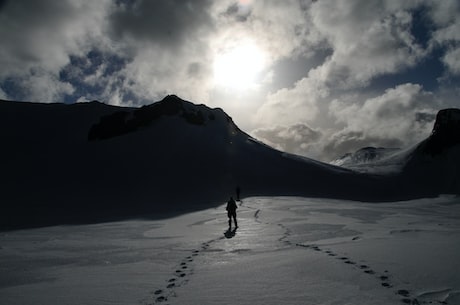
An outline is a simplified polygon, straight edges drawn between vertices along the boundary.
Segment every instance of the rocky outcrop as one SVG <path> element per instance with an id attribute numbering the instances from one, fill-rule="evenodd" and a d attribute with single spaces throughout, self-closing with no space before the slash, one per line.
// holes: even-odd
<path id="1" fill-rule="evenodd" d="M 444 109 L 439 111 L 436 118 L 432 133 L 428 139 L 424 148 L 425 152 L 434 155 L 441 153 L 455 145 L 460 144 L 460 109 L 451 108 L 449 109 Z"/>
<path id="2" fill-rule="evenodd" d="M 198 107 L 187 107 L 187 102 L 174 95 L 167 95 L 162 101 L 133 110 L 129 109 L 115 112 L 115 113 L 101 117 L 100 121 L 92 126 L 88 134 L 88 140 L 102 140 L 122 135 L 127 133 L 134 132 L 153 123 L 154 121 L 163 116 L 179 116 L 191 124 L 198 125 L 203 125 L 209 120 L 215 120 L 215 115 L 211 109 L 204 106 Z"/>

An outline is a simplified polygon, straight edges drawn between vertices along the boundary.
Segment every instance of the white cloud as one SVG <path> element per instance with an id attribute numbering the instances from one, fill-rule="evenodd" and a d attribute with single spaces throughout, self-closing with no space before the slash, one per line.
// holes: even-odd
<path id="1" fill-rule="evenodd" d="M 257 129 L 252 132 L 254 137 L 269 145 L 270 145 L 280 150 L 300 155 L 318 156 L 317 146 L 316 144 L 321 137 L 321 132 L 317 130 L 312 129 L 307 124 L 298 124 L 288 126 L 276 125 L 278 126 Z"/>
<path id="2" fill-rule="evenodd" d="M 434 117 L 439 107 L 435 98 L 432 93 L 424 91 L 420 85 L 412 84 L 404 84 L 387 90 L 382 95 L 368 99 L 363 103 L 358 102 L 346 104 L 339 100 L 333 101 L 329 107 L 330 114 L 345 126 L 333 134 L 329 142 L 325 145 L 325 149 L 339 155 L 370 145 L 379 146 L 405 146 L 417 143 L 428 136 L 433 126 Z"/>
<path id="3" fill-rule="evenodd" d="M 430 12 L 432 20 L 438 26 L 437 30 L 433 33 L 433 37 L 431 43 L 433 48 L 437 45 L 443 46 L 447 49 L 442 59 L 443 62 L 452 74 L 460 75 L 460 3 L 455 0 L 447 0 L 445 1 L 437 1 L 432 3 L 432 9 Z"/>
<path id="4" fill-rule="evenodd" d="M 353 1 L 340 2 L 323 0 L 314 3 L 311 8 L 310 13 L 312 24 L 328 43 L 333 53 L 320 66 L 309 71 L 305 78 L 297 82 L 293 88 L 284 88 L 268 96 L 267 101 L 258 114 L 256 119 L 262 126 L 264 122 L 271 122 L 275 118 L 281 118 L 282 123 L 291 123 L 301 120 L 310 120 L 318 114 L 319 104 L 334 91 L 364 87 L 375 77 L 383 74 L 394 73 L 414 64 L 425 52 L 416 44 L 410 33 L 411 15 L 401 9 L 385 5 L 385 2 Z M 288 115 L 290 122 L 285 122 Z"/>
<path id="5" fill-rule="evenodd" d="M 10 77 L 16 77 L 24 84 L 30 84 L 30 94 L 39 94 L 24 97 L 31 100 L 40 100 L 40 98 L 47 98 L 60 99 L 60 93 L 66 93 L 71 91 L 69 85 L 65 83 L 59 84 L 59 72 L 69 62 L 69 54 L 85 54 L 96 42 L 101 47 L 104 43 L 104 19 L 110 5 L 110 0 L 96 1 L 79 0 L 73 1 L 68 0 L 58 1 L 45 0 L 39 2 L 31 0 L 18 0 L 16 1 L 6 1 L 0 12 L 0 39 L 4 42 L 0 46 L 0 79 Z M 45 75 L 42 80 L 37 78 L 36 71 L 40 71 Z M 40 94 L 39 88 L 46 90 Z M 57 86 L 56 90 L 51 88 Z"/>
<path id="6" fill-rule="evenodd" d="M 384 74 L 397 72 L 415 64 L 415 62 L 425 54 L 424 50 L 416 44 L 410 32 L 412 18 L 410 13 L 404 10 L 408 4 L 397 7 L 386 6 L 387 2 L 371 1 L 346 1 L 346 2 L 327 1 L 319 1 L 312 6 L 311 14 L 313 22 L 320 33 L 324 35 L 333 51 L 333 55 L 323 64 L 322 80 L 330 86 L 342 88 L 354 88 L 364 86 L 374 77 Z"/>
<path id="7" fill-rule="evenodd" d="M 72 94 L 75 88 L 69 83 L 60 81 L 54 74 L 46 71 L 40 70 L 36 70 L 30 75 L 24 77 L 20 79 L 20 84 L 24 91 L 24 95 L 28 98 L 29 101 L 40 102 L 54 102 L 58 100 L 65 94 Z"/>
<path id="8" fill-rule="evenodd" d="M 0 88 L 0 99 L 7 100 L 8 98 L 7 94 Z"/>
<path id="9" fill-rule="evenodd" d="M 423 117 L 423 113 L 434 114 L 439 106 L 433 103 L 434 98 L 432 94 L 423 90 L 419 84 L 405 84 L 388 90 L 379 96 L 370 99 L 367 95 L 379 93 L 360 92 L 365 88 L 377 77 L 401 72 L 415 65 L 427 55 L 429 51 L 418 44 L 412 34 L 413 10 L 423 4 L 418 1 L 393 2 L 369 1 L 333 1 L 325 0 L 312 3 L 308 13 L 317 36 L 315 42 L 320 43 L 323 39 L 331 50 L 331 55 L 325 58 L 323 63 L 307 72 L 305 77 L 289 88 L 284 88 L 268 95 L 266 101 L 254 117 L 257 126 L 265 128 L 274 122 L 286 125 L 308 122 L 310 126 L 322 126 L 322 137 L 316 141 L 324 158 L 330 158 L 346 152 L 370 145 L 405 146 L 423 138 L 431 128 L 430 124 L 417 118 Z"/>
<path id="10" fill-rule="evenodd" d="M 300 122 L 307 122 L 312 119 L 317 115 L 319 110 L 317 104 L 320 99 L 328 96 L 329 92 L 321 83 L 315 82 L 315 78 L 304 78 L 295 84 L 294 89 L 282 89 L 273 94 L 268 95 L 267 100 L 259 109 L 253 119 L 261 126 L 265 126 L 269 125 L 273 122 L 286 125 L 291 125 Z"/>
<path id="11" fill-rule="evenodd" d="M 206 64 L 207 59 L 206 50 L 201 51 L 199 47 L 196 49 L 191 48 L 187 50 L 187 55 L 182 54 L 182 50 L 177 50 L 173 52 L 152 46 L 148 48 L 139 49 L 137 55 L 120 73 L 126 81 L 123 84 L 123 90 L 129 89 L 139 97 L 145 99 L 162 98 L 167 94 L 178 93 L 182 98 L 204 102 L 208 102 L 208 93 L 210 89 L 209 79 L 208 75 L 210 74 L 209 68 Z"/>
<path id="12" fill-rule="evenodd" d="M 271 55 L 271 60 L 275 61 L 281 58 L 308 54 L 314 51 L 311 47 L 320 43 L 320 40 L 307 15 L 310 5 L 310 1 L 294 1 L 258 0 L 256 1 L 247 1 L 249 7 L 244 19 L 234 18 L 238 16 L 238 10 L 233 10 L 234 1 L 220 1 L 215 3 L 213 7 L 213 15 L 217 16 L 216 21 L 216 28 L 218 28 L 219 36 L 229 39 L 238 39 L 243 36 L 249 36 L 256 40 L 260 47 Z"/>
<path id="13" fill-rule="evenodd" d="M 338 97 L 328 104 L 328 112 L 329 120 L 336 123 L 328 128 L 313 128 L 303 123 L 294 123 L 289 125 L 270 127 L 261 127 L 251 132 L 255 137 L 279 149 L 293 153 L 304 155 L 325 161 L 329 161 L 349 152 L 353 152 L 365 146 L 388 147 L 398 147 L 403 148 L 421 141 L 429 135 L 432 129 L 435 115 L 442 105 L 431 92 L 424 91 L 420 85 L 407 83 L 387 90 L 382 94 L 374 97 L 367 97 L 361 94 L 351 94 Z M 277 123 L 283 120 L 278 118 Z M 280 110 L 283 104 L 279 104 Z"/>
<path id="14" fill-rule="evenodd" d="M 443 58 L 443 62 L 447 65 L 448 68 L 451 73 L 460 75 L 460 48 L 455 48 L 453 49 L 448 51 Z"/>

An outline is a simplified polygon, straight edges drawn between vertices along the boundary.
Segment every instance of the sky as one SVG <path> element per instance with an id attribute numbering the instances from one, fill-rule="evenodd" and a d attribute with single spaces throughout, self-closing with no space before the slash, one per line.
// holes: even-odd
<path id="1" fill-rule="evenodd" d="M 347 0 L 288 1 L 268 0 L 97 0 L 0 0 L 0 98 L 19 101 L 72 103 L 96 100 L 109 104 L 124 106 L 140 106 L 160 100 L 168 94 L 175 94 L 194 103 L 223 108 L 243 130 L 260 140 L 278 149 L 326 161 L 367 146 L 405 148 L 415 144 L 430 134 L 437 111 L 443 108 L 460 107 L 460 5 L 458 0 L 428 1 L 404 0 Z"/>

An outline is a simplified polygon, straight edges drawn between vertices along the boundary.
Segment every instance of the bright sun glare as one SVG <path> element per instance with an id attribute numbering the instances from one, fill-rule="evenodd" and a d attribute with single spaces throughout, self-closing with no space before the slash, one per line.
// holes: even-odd
<path id="1" fill-rule="evenodd" d="M 216 56 L 213 67 L 214 76 L 214 80 L 217 85 L 231 88 L 241 90 L 256 86 L 261 73 L 264 68 L 265 62 L 265 55 L 257 46 L 257 45 L 251 42 L 245 42 L 223 51 Z"/>

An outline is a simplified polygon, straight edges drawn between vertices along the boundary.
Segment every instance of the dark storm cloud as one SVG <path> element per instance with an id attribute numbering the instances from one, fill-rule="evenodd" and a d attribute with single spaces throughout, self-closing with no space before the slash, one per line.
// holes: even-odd
<path id="1" fill-rule="evenodd" d="M 87 11 L 92 8 L 96 9 L 100 7 L 104 1 L 100 1 L 101 4 L 94 7 L 81 3 L 66 1 L 58 1 L 46 0 L 40 1 L 28 0 L 10 1 L 5 3 L 0 13 L 0 36 L 3 42 L 0 51 L 2 55 L 0 59 L 3 68 L 13 69 L 13 65 L 18 64 L 20 68 L 25 63 L 39 63 L 49 69 L 59 69 L 63 63 L 68 62 L 68 52 L 78 53 L 78 47 L 83 47 L 86 33 L 90 28 L 93 33 L 99 32 L 98 13 L 94 11 Z"/>
<path id="2" fill-rule="evenodd" d="M 251 13 L 252 9 L 251 5 L 247 4 L 243 4 L 239 2 L 231 4 L 223 14 L 223 15 L 227 17 L 234 18 L 234 20 L 241 22 L 247 21 Z"/>
<path id="3" fill-rule="evenodd" d="M 119 4 L 115 11 L 110 17 L 111 29 L 116 39 L 127 37 L 136 40 L 144 41 L 171 46 L 180 46 L 184 43 L 200 34 L 200 31 L 207 31 L 212 28 L 212 20 L 209 11 L 212 1 L 208 0 L 193 0 L 188 1 L 182 0 L 157 0 L 153 1 L 145 0 L 141 0 L 128 3 L 123 3 Z"/>
<path id="4" fill-rule="evenodd" d="M 13 98 L 22 98 L 34 101 L 55 101 L 66 95 L 74 92 L 73 84 L 59 80 L 59 71 L 70 62 L 70 54 L 81 55 L 88 51 L 96 38 L 101 36 L 104 11 L 108 2 L 103 0 L 91 2 L 81 1 L 50 1 L 17 0 L 5 2 L 0 12 L 0 61 L 0 85 L 3 91 Z M 5 81 L 9 79 L 15 81 L 14 86 L 8 86 Z M 99 45 L 103 45 L 104 39 L 98 39 Z M 9 89 L 13 87 L 18 88 L 16 92 Z"/>

